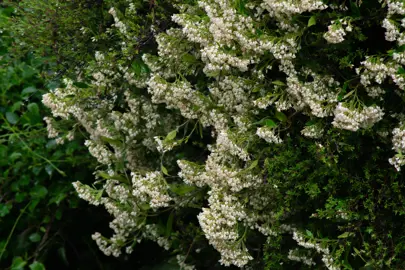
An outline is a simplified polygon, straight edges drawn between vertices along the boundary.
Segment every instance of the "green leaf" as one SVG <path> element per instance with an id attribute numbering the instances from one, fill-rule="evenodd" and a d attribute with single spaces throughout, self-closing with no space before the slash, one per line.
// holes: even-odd
<path id="1" fill-rule="evenodd" d="M 313 233 L 311 231 L 307 230 L 306 229 L 306 233 L 308 237 L 313 238 Z"/>
<path id="2" fill-rule="evenodd" d="M 33 188 L 32 189 L 30 193 L 31 197 L 36 199 L 40 199 L 45 197 L 46 196 L 48 192 L 47 188 L 41 185 L 38 185 Z"/>
<path id="3" fill-rule="evenodd" d="M 38 91 L 38 89 L 33 86 L 29 86 L 31 87 L 24 88 L 21 93 L 22 96 L 26 96 L 25 95 L 34 93 Z"/>
<path id="4" fill-rule="evenodd" d="M 173 140 L 176 136 L 177 135 L 177 131 L 176 130 L 172 130 L 174 131 L 169 132 L 166 137 L 165 140 L 165 141 L 169 141 Z"/>
<path id="5" fill-rule="evenodd" d="M 11 270 L 23 270 L 25 265 L 28 263 L 25 261 L 20 257 L 14 257 L 11 268 Z"/>
<path id="6" fill-rule="evenodd" d="M 317 123 L 316 120 L 311 120 L 307 122 L 306 121 L 305 126 L 311 126 L 316 124 Z"/>
<path id="7" fill-rule="evenodd" d="M 30 241 L 35 243 L 40 241 L 41 239 L 41 237 L 39 233 L 32 233 L 29 237 L 29 239 Z"/>
<path id="8" fill-rule="evenodd" d="M 106 179 L 112 179 L 117 180 L 123 183 L 127 183 L 128 181 L 128 179 L 123 176 L 116 174 L 112 175 L 112 176 L 107 173 L 100 171 L 98 171 L 97 174 L 103 178 Z"/>
<path id="9" fill-rule="evenodd" d="M 265 125 L 269 127 L 276 127 L 277 125 L 274 121 L 270 119 L 266 119 L 265 121 Z"/>
<path id="10" fill-rule="evenodd" d="M 5 146 L 0 144 L 0 166 L 8 165 L 8 147 Z"/>
<path id="11" fill-rule="evenodd" d="M 69 264 L 68 259 L 67 261 L 66 251 L 64 247 L 60 247 L 57 252 L 58 252 L 58 254 L 61 258 L 65 265 L 68 266 Z"/>
<path id="12" fill-rule="evenodd" d="M 195 55 L 194 57 L 192 54 L 186 53 L 184 54 L 183 54 L 182 58 L 182 62 L 189 63 L 195 63 L 196 61 Z"/>
<path id="13" fill-rule="evenodd" d="M 29 211 L 32 212 L 33 212 L 38 204 L 39 204 L 40 200 L 41 199 L 36 199 L 32 200 L 28 208 Z"/>
<path id="14" fill-rule="evenodd" d="M 45 270 L 45 267 L 42 263 L 38 262 L 33 262 L 33 263 L 29 265 L 30 270 Z"/>
<path id="15" fill-rule="evenodd" d="M 31 112 L 31 113 L 39 115 L 39 105 L 38 107 L 37 103 L 29 103 L 27 107 L 29 112 Z"/>
<path id="16" fill-rule="evenodd" d="M 351 6 L 350 11 L 351 9 L 354 18 L 359 17 L 360 17 L 360 10 L 358 6 L 355 2 L 351 1 L 350 1 Z"/>
<path id="17" fill-rule="evenodd" d="M 254 160 L 247 169 L 247 170 L 251 170 L 257 166 L 259 161 L 258 160 Z"/>
<path id="18" fill-rule="evenodd" d="M 11 208 L 12 210 L 12 204 L 10 203 L 6 203 L 8 204 L 0 204 L 0 217 L 3 217 L 10 213 Z"/>
<path id="19" fill-rule="evenodd" d="M 190 185 L 184 184 L 170 184 L 170 190 L 176 194 L 182 196 L 196 189 L 195 188 L 195 187 Z"/>
<path id="20" fill-rule="evenodd" d="M 6 112 L 6 117 L 7 121 L 11 124 L 16 124 L 18 122 L 19 118 L 17 114 L 13 112 Z"/>
<path id="21" fill-rule="evenodd" d="M 353 90 L 351 91 L 344 96 L 343 99 L 345 99 L 352 95 L 355 91 L 356 90 Z"/>
<path id="22" fill-rule="evenodd" d="M 283 122 L 287 122 L 288 118 L 287 117 L 284 113 L 276 111 L 275 116 L 279 121 Z"/>
<path id="23" fill-rule="evenodd" d="M 88 88 L 89 87 L 86 83 L 82 82 L 74 82 L 73 85 L 79 88 Z"/>
<path id="24" fill-rule="evenodd" d="M 166 228 L 166 232 L 165 232 L 167 237 L 170 236 L 171 232 L 172 232 L 172 228 L 174 216 L 174 212 L 172 211 L 169 216 L 167 221 Z"/>
<path id="25" fill-rule="evenodd" d="M 164 174 L 168 176 L 169 176 L 167 169 L 162 165 L 161 164 L 161 169 L 163 173 Z"/>
<path id="26" fill-rule="evenodd" d="M 276 81 L 272 81 L 272 84 L 280 86 L 284 86 L 287 85 L 283 82 L 279 80 L 274 80 Z"/>
<path id="27" fill-rule="evenodd" d="M 110 144 L 113 145 L 121 146 L 122 144 L 122 142 L 120 140 L 116 139 L 109 138 L 104 136 L 100 136 L 100 138 L 101 140 Z"/>
<path id="28" fill-rule="evenodd" d="M 48 205 L 53 204 L 51 203 L 56 203 L 54 204 L 59 205 L 61 201 L 63 201 L 67 196 L 67 194 L 63 192 L 60 192 L 55 195 L 48 201 Z"/>
<path id="29" fill-rule="evenodd" d="M 17 203 L 19 203 L 23 202 L 26 198 L 27 195 L 26 192 L 17 192 L 15 196 L 15 199 Z"/>
<path id="30" fill-rule="evenodd" d="M 9 156 L 9 160 L 12 162 L 13 162 L 22 156 L 22 154 L 18 152 L 14 152 Z"/>
<path id="31" fill-rule="evenodd" d="M 361 253 L 357 248 L 353 247 L 353 248 L 357 255 L 361 256 Z"/>
<path id="32" fill-rule="evenodd" d="M 308 27 L 312 27 L 311 26 L 316 24 L 316 17 L 314 14 L 313 17 L 312 15 L 308 21 Z"/>
<path id="33" fill-rule="evenodd" d="M 52 176 L 53 170 L 54 172 L 54 167 L 49 164 L 45 166 L 45 170 L 49 176 Z"/>
<path id="34" fill-rule="evenodd" d="M 11 112 L 14 112 L 20 109 L 22 104 L 24 104 L 20 101 L 16 102 L 12 105 L 11 110 Z"/>
<path id="35" fill-rule="evenodd" d="M 338 236 L 338 238 L 347 238 L 353 235 L 354 234 L 350 232 L 346 232 Z"/>

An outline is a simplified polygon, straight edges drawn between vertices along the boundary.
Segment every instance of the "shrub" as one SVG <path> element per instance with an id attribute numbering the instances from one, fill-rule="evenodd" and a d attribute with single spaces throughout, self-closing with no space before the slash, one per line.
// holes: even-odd
<path id="1" fill-rule="evenodd" d="M 80 70 L 80 76 L 66 78 L 63 86 L 44 96 L 43 101 L 62 127 L 73 120 L 73 129 L 61 130 L 59 136 L 66 136 L 80 127 L 89 135 L 85 144 L 98 162 L 94 187 L 76 181 L 75 187 L 81 197 L 95 205 L 103 205 L 114 218 L 110 225 L 114 235 L 108 238 L 96 232 L 92 237 L 106 255 L 130 254 L 141 239 L 150 239 L 178 255 L 180 267 L 207 269 L 217 267 L 210 245 L 220 254 L 221 265 L 250 266 L 254 269 L 297 268 L 359 269 L 365 267 L 400 269 L 404 267 L 403 216 L 402 196 L 404 189 L 400 168 L 404 164 L 403 149 L 404 31 L 405 5 L 400 1 L 345 1 L 293 0 L 261 1 L 202 0 L 174 2 L 109 1 L 110 22 L 103 33 L 105 47 L 98 47 L 93 60 Z M 172 6 L 177 9 L 171 17 Z"/>

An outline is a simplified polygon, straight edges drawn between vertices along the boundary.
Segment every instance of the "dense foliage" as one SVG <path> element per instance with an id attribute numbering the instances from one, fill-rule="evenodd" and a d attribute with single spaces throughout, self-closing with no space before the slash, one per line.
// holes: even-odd
<path id="1" fill-rule="evenodd" d="M 37 55 L 52 57 L 57 65 L 51 69 L 64 76 L 63 83 L 42 97 L 43 104 L 51 110 L 52 118 L 46 118 L 48 135 L 70 152 L 69 141 L 84 135 L 84 144 L 98 164 L 94 167 L 94 184 L 87 184 L 79 178 L 74 184 L 79 196 L 95 206 L 103 206 L 112 217 L 109 226 L 113 232 L 96 232 L 91 236 L 105 255 L 119 257 L 137 257 L 137 246 L 150 239 L 169 252 L 161 255 L 177 263 L 181 269 L 217 269 L 226 266 L 250 269 L 401 269 L 405 267 L 404 216 L 403 196 L 405 187 L 401 166 L 405 164 L 405 116 L 403 107 L 405 84 L 405 2 L 397 0 L 343 1 L 333 0 L 252 0 L 144 1 L 137 0 L 67 1 L 60 10 L 58 1 L 20 1 L 20 10 L 12 27 L 21 46 L 13 53 L 32 51 Z M 38 3 L 47 3 L 52 15 L 40 12 L 44 8 Z M 33 113 L 28 104 L 21 113 Z M 32 19 L 39 28 L 27 23 Z M 10 118 L 14 110 L 6 110 Z"/>

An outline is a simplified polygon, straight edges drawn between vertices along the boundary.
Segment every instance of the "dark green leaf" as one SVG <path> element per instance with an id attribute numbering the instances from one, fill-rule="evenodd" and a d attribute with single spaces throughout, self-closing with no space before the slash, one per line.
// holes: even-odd
<path id="1" fill-rule="evenodd" d="M 38 89 L 33 86 L 29 86 L 31 87 L 24 88 L 21 93 L 22 96 L 29 94 L 30 94 L 34 93 L 38 91 Z"/>
<path id="2" fill-rule="evenodd" d="M 86 83 L 82 82 L 74 82 L 73 85 L 79 88 L 88 88 L 89 87 Z"/>
<path id="3" fill-rule="evenodd" d="M 30 103 L 31 104 L 28 104 L 27 108 L 29 109 L 27 110 L 34 114 L 38 114 L 39 116 L 39 106 L 35 103 Z"/>
<path id="4" fill-rule="evenodd" d="M 35 243 L 40 241 L 41 239 L 41 237 L 39 233 L 32 233 L 29 237 L 29 239 L 30 241 Z"/>
<path id="5" fill-rule="evenodd" d="M 170 236 L 170 235 L 172 231 L 173 220 L 174 216 L 174 212 L 172 211 L 169 216 L 167 221 L 166 228 L 166 235 L 167 237 Z"/>
<path id="6" fill-rule="evenodd" d="M 13 112 L 6 112 L 6 117 L 7 121 L 11 124 L 16 124 L 18 122 L 19 118 L 17 114 Z"/>
<path id="7" fill-rule="evenodd" d="M 16 102 L 12 105 L 11 110 L 11 112 L 14 112 L 20 109 L 22 104 L 22 103 L 23 102 L 20 101 Z"/>
<path id="8" fill-rule="evenodd" d="M 287 117 L 284 113 L 276 111 L 275 116 L 279 121 L 283 122 L 287 122 L 288 118 Z"/>
<path id="9" fill-rule="evenodd" d="M 10 211 L 12 208 L 12 204 L 8 203 L 6 204 L 0 204 L 0 217 L 3 217 L 10 213 Z"/>
<path id="10" fill-rule="evenodd" d="M 67 261 L 66 251 L 64 247 L 60 247 L 58 250 L 58 253 L 65 265 L 68 266 L 69 264 L 68 259 Z"/>
<path id="11" fill-rule="evenodd" d="M 39 185 L 35 186 L 34 186 L 31 191 L 30 194 L 32 198 L 39 199 L 43 198 L 47 195 L 48 191 L 46 187 Z"/>

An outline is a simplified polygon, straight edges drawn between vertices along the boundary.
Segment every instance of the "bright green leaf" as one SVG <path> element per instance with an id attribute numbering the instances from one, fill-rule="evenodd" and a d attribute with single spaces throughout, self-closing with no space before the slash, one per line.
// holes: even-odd
<path id="1" fill-rule="evenodd" d="M 168 176 L 169 176 L 167 169 L 162 165 L 161 164 L 161 169 L 163 173 L 164 174 Z"/>
<path id="2" fill-rule="evenodd" d="M 338 236 L 338 238 L 347 238 L 352 235 L 354 234 L 349 232 L 344 232 L 344 233 Z"/>
<path id="3" fill-rule="evenodd" d="M 42 263 L 38 262 L 33 262 L 33 263 L 29 265 L 30 270 L 45 270 L 45 267 Z"/>
<path id="4" fill-rule="evenodd" d="M 316 19 L 315 14 L 313 17 L 312 15 L 308 21 L 308 27 L 312 27 L 311 26 L 316 24 Z"/>
<path id="5" fill-rule="evenodd" d="M 277 125 L 274 121 L 270 119 L 266 119 L 265 121 L 265 125 L 269 127 L 276 127 Z"/>
<path id="6" fill-rule="evenodd" d="M 250 165 L 247 170 L 251 170 L 257 166 L 259 161 L 258 160 L 254 160 Z"/>
<path id="7" fill-rule="evenodd" d="M 274 80 L 276 81 L 272 81 L 272 84 L 280 86 L 284 86 L 287 85 L 283 82 L 279 80 Z"/>
<path id="8" fill-rule="evenodd" d="M 14 257 L 11 268 L 11 270 L 23 270 L 25 265 L 28 263 L 25 261 L 20 257 Z"/>
<path id="9" fill-rule="evenodd" d="M 172 130 L 174 131 L 169 132 L 166 137 L 165 140 L 165 141 L 169 141 L 173 140 L 176 136 L 177 135 L 177 131 L 176 130 Z"/>

